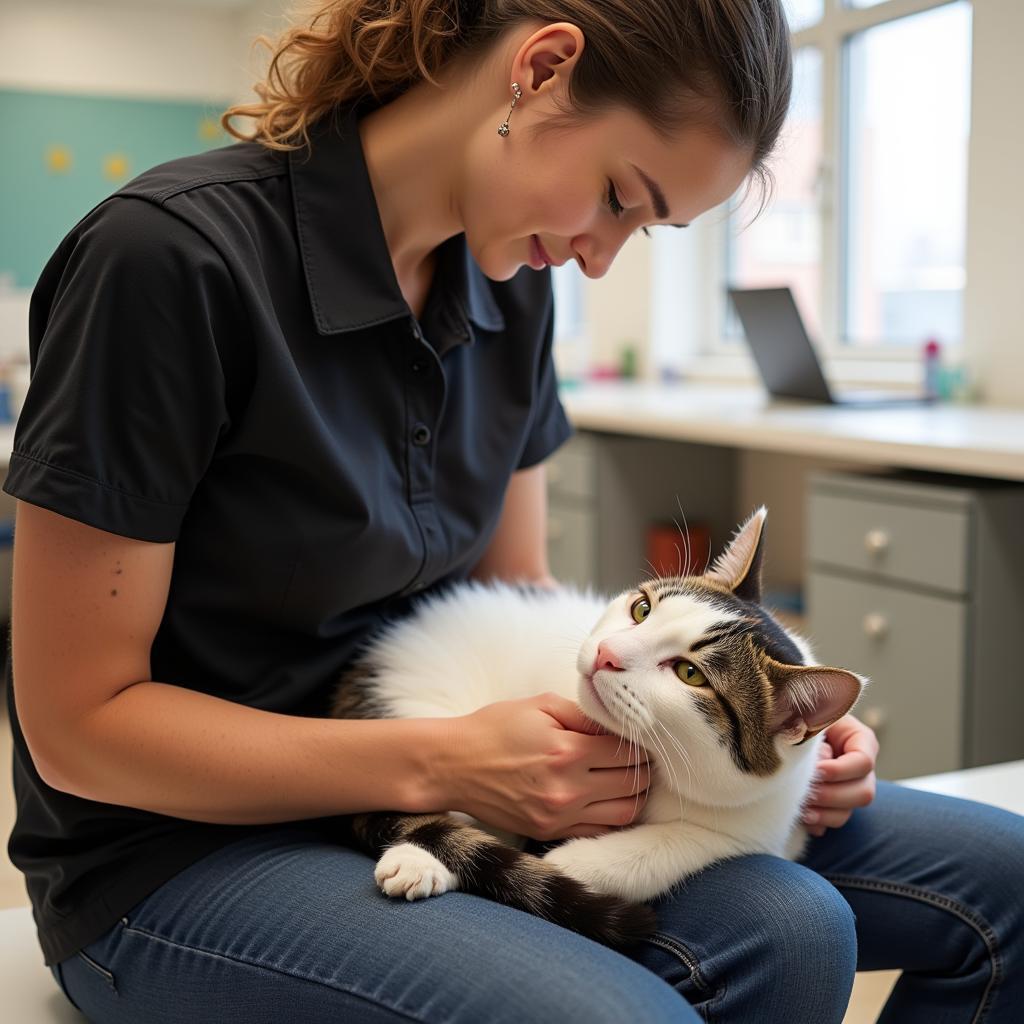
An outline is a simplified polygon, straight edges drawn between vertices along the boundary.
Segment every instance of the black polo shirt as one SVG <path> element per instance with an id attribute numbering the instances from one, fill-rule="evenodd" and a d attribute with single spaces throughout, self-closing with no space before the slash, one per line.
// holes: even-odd
<path id="1" fill-rule="evenodd" d="M 374 104 L 366 100 L 316 125 L 310 150 L 285 154 L 244 142 L 154 167 L 98 205 L 64 239 L 42 272 L 30 307 L 31 384 L 19 419 L 5 492 L 112 533 L 177 546 L 166 610 L 151 648 L 152 678 L 274 712 L 323 716 L 331 686 L 368 632 L 409 609 L 415 594 L 465 578 L 482 556 L 497 524 L 511 473 L 541 461 L 572 434 L 557 395 L 551 352 L 553 312 L 550 272 L 523 268 L 508 282 L 491 282 L 478 269 L 460 233 L 440 245 L 432 289 L 419 323 L 400 294 L 355 123 Z M 143 896 L 202 855 L 261 826 L 210 825 L 81 799 L 48 787 L 35 771 L 18 724 L 8 658 L 17 818 L 8 849 L 25 876 L 47 965 L 59 961 L 98 937 Z"/>

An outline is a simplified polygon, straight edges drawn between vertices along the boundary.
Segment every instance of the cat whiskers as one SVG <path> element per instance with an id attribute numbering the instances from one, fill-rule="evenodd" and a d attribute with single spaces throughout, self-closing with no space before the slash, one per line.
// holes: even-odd
<path id="1" fill-rule="evenodd" d="M 686 555 L 685 571 L 681 563 L 678 576 L 688 575 L 692 575 L 692 547 L 688 524 L 677 493 L 676 498 L 685 529 L 681 529 L 673 516 L 673 522 L 680 531 L 683 542 Z"/>
<path id="2" fill-rule="evenodd" d="M 658 736 L 655 726 L 645 727 L 645 733 L 649 734 L 653 742 L 661 754 L 666 771 L 669 773 L 672 785 L 679 799 L 680 819 L 685 816 L 685 807 L 682 792 L 678 782 L 676 771 L 668 752 Z M 686 769 L 689 773 L 689 765 Z"/>
<path id="3" fill-rule="evenodd" d="M 670 774 L 672 784 L 679 798 L 680 818 L 685 817 L 685 803 L 672 760 L 653 727 L 646 724 L 639 716 L 635 716 L 629 711 L 622 711 L 620 717 L 630 733 L 630 740 L 642 749 L 650 749 L 646 743 L 641 743 L 639 739 L 633 740 L 633 736 L 649 736 L 660 753 L 666 769 Z M 689 776 L 692 780 L 691 763 L 685 752 L 670 734 L 666 734 L 676 745 L 681 754 Z M 622 698 L 614 690 L 611 695 L 611 700 L 621 705 Z"/>
<path id="4" fill-rule="evenodd" d="M 635 820 L 639 806 L 639 795 L 640 797 L 639 782 L 641 769 L 639 759 L 635 766 L 635 775 L 634 782 L 635 796 L 633 817 Z M 629 741 L 631 746 L 637 750 L 643 750 L 637 739 L 637 733 L 634 724 L 631 720 L 627 719 L 626 723 L 629 734 Z"/>
<path id="5" fill-rule="evenodd" d="M 643 580 L 644 583 L 656 583 L 664 578 L 662 574 L 657 569 L 649 559 L 645 559 L 646 564 L 650 567 L 651 571 Z"/>
<path id="6" fill-rule="evenodd" d="M 687 771 L 688 778 L 687 793 L 692 791 L 693 768 L 691 759 L 676 737 L 664 729 L 664 738 L 668 740 L 678 752 Z M 665 755 L 669 770 L 672 772 L 672 783 L 679 797 L 680 811 L 680 818 L 685 817 L 685 804 L 682 791 L 675 770 L 667 753 Z M 652 737 L 661 745 L 656 730 Z"/>

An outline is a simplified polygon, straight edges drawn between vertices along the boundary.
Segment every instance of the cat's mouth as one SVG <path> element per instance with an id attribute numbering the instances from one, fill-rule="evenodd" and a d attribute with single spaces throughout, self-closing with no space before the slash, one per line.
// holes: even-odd
<path id="1" fill-rule="evenodd" d="M 591 693 L 601 708 L 614 719 L 615 717 L 598 691 L 594 679 L 594 674 L 593 672 L 586 676 L 587 682 Z"/>

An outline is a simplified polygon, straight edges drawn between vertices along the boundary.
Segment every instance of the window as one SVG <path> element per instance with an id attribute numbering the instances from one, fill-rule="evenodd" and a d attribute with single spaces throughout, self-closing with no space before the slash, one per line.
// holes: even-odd
<path id="1" fill-rule="evenodd" d="M 917 345 L 923 335 L 936 335 L 948 344 L 961 342 L 969 117 L 971 9 L 967 3 L 959 2 L 869 29 L 852 37 L 845 48 L 848 85 L 845 107 L 845 238 L 841 340 L 850 346 Z"/>
<path id="2" fill-rule="evenodd" d="M 820 20 L 824 9 L 824 0 L 783 0 L 784 9 L 792 32 L 797 32 Z"/>
<path id="3" fill-rule="evenodd" d="M 819 315 L 821 288 L 821 227 L 818 196 L 818 180 L 823 157 L 821 105 L 822 62 L 820 50 L 815 47 L 803 47 L 794 53 L 794 85 L 788 119 L 772 167 L 775 184 L 771 206 L 754 222 L 741 231 L 740 226 L 753 215 L 748 207 L 740 207 L 726 225 L 726 272 L 728 280 L 750 287 L 768 287 L 784 283 L 790 285 L 810 331 L 815 337 L 820 329 Z M 726 310 L 725 333 L 730 338 L 742 338 L 741 329 L 731 306 Z"/>
<path id="4" fill-rule="evenodd" d="M 772 205 L 752 226 L 753 206 L 732 201 L 725 224 L 705 217 L 706 249 L 721 274 L 707 289 L 715 296 L 703 318 L 704 348 L 735 352 L 741 333 L 724 293 L 723 280 L 739 286 L 791 285 L 810 333 L 826 355 L 917 356 L 921 341 L 935 335 L 948 347 L 961 343 L 967 186 L 966 179 L 970 99 L 971 5 L 963 0 L 785 0 L 794 34 L 794 89 L 789 118 L 771 166 L 777 185 Z"/>

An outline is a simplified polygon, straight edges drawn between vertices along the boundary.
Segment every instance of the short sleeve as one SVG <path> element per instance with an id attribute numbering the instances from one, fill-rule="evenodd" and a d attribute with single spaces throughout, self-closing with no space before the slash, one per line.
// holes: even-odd
<path id="1" fill-rule="evenodd" d="M 32 295 L 29 319 L 31 380 L 17 424 L 4 492 L 104 530 L 156 543 L 176 540 L 192 494 L 211 461 L 221 432 L 228 426 L 224 375 L 217 345 L 218 336 L 244 322 L 237 291 L 221 257 L 201 233 L 164 208 L 141 198 L 113 196 L 89 213 L 63 241 L 45 267 Z"/>
<path id="2" fill-rule="evenodd" d="M 544 332 L 544 340 L 540 355 L 537 392 L 531 422 L 531 429 L 516 469 L 522 470 L 542 462 L 573 435 L 574 431 L 568 420 L 558 395 L 558 382 L 553 359 L 554 308 L 551 304 Z"/>

